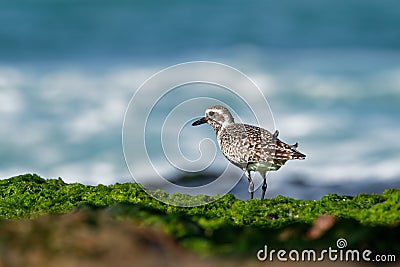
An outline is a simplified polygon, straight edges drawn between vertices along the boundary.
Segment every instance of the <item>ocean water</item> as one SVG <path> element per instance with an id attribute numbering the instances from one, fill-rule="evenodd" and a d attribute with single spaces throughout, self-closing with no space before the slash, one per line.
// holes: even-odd
<path id="1" fill-rule="evenodd" d="M 34 172 L 48 178 L 62 177 L 65 181 L 89 184 L 104 184 L 133 181 L 125 162 L 122 146 L 122 129 L 125 112 L 134 94 L 147 79 L 161 70 L 175 64 L 196 60 L 214 61 L 229 65 L 244 73 L 256 83 L 268 101 L 273 115 L 273 123 L 260 125 L 271 130 L 279 129 L 281 140 L 290 143 L 299 142 L 299 150 L 307 155 L 307 160 L 289 162 L 277 172 L 269 173 L 267 197 L 282 195 L 298 198 L 318 198 L 327 193 L 357 194 L 363 192 L 380 192 L 386 188 L 400 186 L 400 123 L 400 4 L 396 1 L 336 1 L 332 3 L 311 0 L 294 3 L 290 1 L 257 1 L 247 4 L 237 1 L 203 2 L 174 1 L 167 3 L 149 3 L 145 1 L 65 1 L 1 1 L 0 7 L 0 177 L 5 178 L 23 173 Z M 199 168 L 195 160 L 199 155 L 199 144 L 201 140 L 200 151 L 209 153 L 215 160 L 205 171 L 218 174 L 228 163 L 215 147 L 215 136 L 208 126 L 192 128 L 189 120 L 203 115 L 205 103 L 221 101 L 230 105 L 238 118 L 253 124 L 257 123 L 247 107 L 241 104 L 240 98 L 221 88 L 205 84 L 183 86 L 163 96 L 164 85 L 160 83 L 156 89 L 144 92 L 142 108 L 156 107 L 151 116 L 152 124 L 147 124 L 148 136 L 147 151 L 158 170 L 169 179 L 189 172 L 182 172 L 173 165 L 181 160 L 166 156 L 164 144 L 177 144 L 189 169 Z M 146 161 L 148 155 L 135 154 L 135 173 L 151 181 L 152 176 L 141 160 Z M 247 181 L 243 178 L 231 192 L 242 198 L 247 198 Z M 249 90 L 248 106 L 255 108 L 261 104 L 257 95 Z M 157 127 L 168 119 L 168 125 L 177 125 L 178 133 L 167 126 L 161 136 Z M 128 137 L 140 141 L 143 126 Z M 188 103 L 189 111 L 175 112 L 182 102 Z M 142 121 L 144 113 L 128 119 Z M 200 98 L 201 102 L 189 102 Z M 162 97 L 157 103 L 152 100 Z M 255 182 L 261 183 L 258 175 Z"/>

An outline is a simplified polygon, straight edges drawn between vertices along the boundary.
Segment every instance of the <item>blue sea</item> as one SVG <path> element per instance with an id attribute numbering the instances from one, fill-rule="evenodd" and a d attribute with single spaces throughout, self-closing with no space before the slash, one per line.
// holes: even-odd
<path id="1" fill-rule="evenodd" d="M 61 177 L 67 182 L 77 182 L 94 185 L 133 182 L 125 161 L 122 144 L 122 130 L 125 113 L 134 94 L 155 74 L 175 64 L 193 61 L 210 61 L 228 65 L 247 75 L 260 89 L 267 100 L 273 116 L 273 123 L 260 125 L 272 131 L 278 128 L 281 140 L 292 144 L 299 142 L 299 150 L 308 156 L 305 161 L 290 161 L 278 171 L 269 174 L 267 197 L 282 195 L 295 198 L 316 199 L 328 193 L 353 195 L 364 192 L 381 192 L 385 189 L 400 186 L 400 2 L 392 0 L 336 1 L 307 0 L 303 1 L 156 1 L 20 0 L 1 0 L 0 7 L 0 179 L 26 173 L 36 173 L 47 178 Z M 167 84 L 159 83 L 155 89 L 144 92 L 137 107 L 148 109 L 157 104 L 149 119 L 161 126 L 168 118 L 168 125 L 183 131 L 179 137 L 169 128 L 160 135 L 156 129 L 148 128 L 150 140 L 144 141 L 140 137 L 145 129 L 141 126 L 128 137 L 148 147 L 147 155 L 133 149 L 134 172 L 151 182 L 152 176 L 145 161 L 152 156 L 152 163 L 164 176 L 195 175 L 194 171 L 183 172 L 173 164 L 175 159 L 165 155 L 165 144 L 177 144 L 186 158 L 194 159 L 199 156 L 199 146 L 215 155 L 215 161 L 206 168 L 207 173 L 218 173 L 228 162 L 215 147 L 214 133 L 207 125 L 191 128 L 190 121 L 203 115 L 205 106 L 201 103 L 223 102 L 230 105 L 244 122 L 255 124 L 248 112 L 228 91 L 205 84 L 197 84 L 187 90 L 183 87 L 158 101 Z M 231 192 L 243 199 L 248 198 L 247 181 L 244 177 Z M 201 98 L 205 101 L 190 103 L 190 113 L 184 112 L 168 117 L 183 102 Z M 248 90 L 249 99 L 247 108 L 259 106 L 259 97 Z M 139 124 L 146 118 L 144 113 L 126 118 Z M 197 166 L 186 166 L 192 171 Z M 256 176 L 258 185 L 262 179 Z"/>

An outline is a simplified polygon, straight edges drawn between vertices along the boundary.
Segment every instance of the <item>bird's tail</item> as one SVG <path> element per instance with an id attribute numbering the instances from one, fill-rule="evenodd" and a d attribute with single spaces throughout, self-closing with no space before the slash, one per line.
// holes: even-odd
<path id="1" fill-rule="evenodd" d="M 291 158 L 294 159 L 298 159 L 302 160 L 306 158 L 306 155 L 302 153 L 297 150 L 298 145 L 297 141 L 294 145 L 289 145 L 291 149 Z"/>
<path id="2" fill-rule="evenodd" d="M 286 152 L 289 155 L 289 159 L 298 159 L 302 160 L 306 158 L 306 155 L 297 150 L 298 144 L 298 143 L 293 144 L 295 145 L 289 145 L 285 143 L 281 142 L 281 145 L 283 145 Z"/>
<path id="3" fill-rule="evenodd" d="M 286 162 L 287 160 L 298 159 L 305 159 L 306 155 L 298 151 L 297 148 L 298 144 L 290 145 L 285 143 L 278 139 L 276 139 L 276 149 L 274 157 L 278 162 Z"/>
<path id="4" fill-rule="evenodd" d="M 306 158 L 306 155 L 296 150 L 293 150 L 291 156 L 292 159 L 298 159 L 302 160 Z"/>

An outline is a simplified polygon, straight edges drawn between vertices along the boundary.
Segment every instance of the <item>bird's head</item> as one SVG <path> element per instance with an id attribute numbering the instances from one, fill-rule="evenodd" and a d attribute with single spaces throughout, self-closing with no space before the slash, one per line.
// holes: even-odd
<path id="1" fill-rule="evenodd" d="M 214 106 L 208 107 L 205 112 L 205 116 L 196 121 L 191 125 L 193 126 L 197 126 L 206 123 L 210 124 L 214 129 L 217 132 L 221 129 L 230 124 L 234 123 L 234 119 L 228 109 L 220 105 L 216 105 Z"/>

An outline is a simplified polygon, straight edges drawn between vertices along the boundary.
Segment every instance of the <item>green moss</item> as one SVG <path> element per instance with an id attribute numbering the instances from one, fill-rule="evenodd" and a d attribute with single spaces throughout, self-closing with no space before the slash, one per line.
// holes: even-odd
<path id="1" fill-rule="evenodd" d="M 43 214 L 56 213 L 65 213 L 82 206 L 97 209 L 106 210 L 109 215 L 117 220 L 131 220 L 142 224 L 157 227 L 172 235 L 182 245 L 192 250 L 208 254 L 252 254 L 266 244 L 279 248 L 301 248 L 335 246 L 336 239 L 342 237 L 347 239 L 351 247 L 370 247 L 387 252 L 393 250 L 397 241 L 396 237 L 400 236 L 400 190 L 394 189 L 386 190 L 382 195 L 370 194 L 361 194 L 353 197 L 330 194 L 318 200 L 298 200 L 281 196 L 261 201 L 256 199 L 245 201 L 237 199 L 232 195 L 226 195 L 206 205 L 195 207 L 179 207 L 165 204 L 151 197 L 136 184 L 130 183 L 110 185 L 86 186 L 78 183 L 67 184 L 60 179 L 44 179 L 36 175 L 27 174 L 0 181 L 0 219 L 33 218 Z M 311 240 L 306 235 L 315 219 L 324 214 L 329 214 L 337 217 L 337 222 L 320 238 Z M 171 203 L 195 203 L 214 200 L 209 196 L 194 196 L 175 194 L 168 195 L 161 190 L 154 193 Z M 380 242 L 375 239 L 378 234 L 386 242 Z"/>

